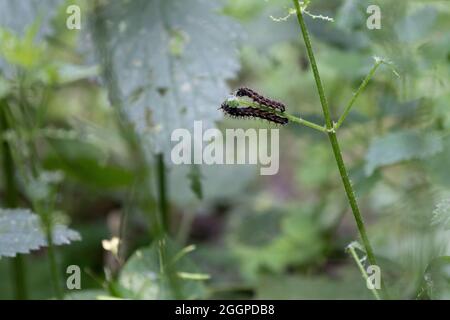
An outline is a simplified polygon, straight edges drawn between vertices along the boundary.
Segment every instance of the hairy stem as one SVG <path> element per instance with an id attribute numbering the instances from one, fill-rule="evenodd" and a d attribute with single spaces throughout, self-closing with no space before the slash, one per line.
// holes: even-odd
<path id="1" fill-rule="evenodd" d="M 303 37 L 307 51 L 308 56 L 312 69 L 322 108 L 324 116 L 327 129 L 331 130 L 333 126 L 328 105 L 323 87 L 316 62 L 308 32 L 303 17 L 298 0 L 293 0 L 296 9 L 296 13 Z"/>
<path id="2" fill-rule="evenodd" d="M 333 152 L 345 190 L 348 200 L 354 216 L 355 221 L 369 261 L 373 265 L 377 265 L 374 253 L 367 234 L 362 216 L 360 212 L 353 188 L 346 169 L 342 156 L 336 133 L 333 127 L 328 105 L 322 83 L 313 51 L 310 39 L 306 25 L 304 21 L 301 9 L 298 0 L 293 0 L 296 10 L 296 14 L 301 30 L 314 76 L 324 116 L 329 139 L 332 147 Z"/>
<path id="3" fill-rule="evenodd" d="M 17 207 L 18 203 L 18 191 L 14 177 L 15 167 L 12 157 L 10 145 L 6 140 L 3 140 L 2 146 L 3 162 L 3 171 L 5 179 L 5 205 L 9 208 Z M 26 275 L 25 262 L 24 257 L 18 253 L 17 256 L 11 260 L 11 267 L 13 275 L 12 279 L 15 292 L 15 299 L 19 300 L 23 300 L 27 299 Z M 5 133 L 9 128 L 7 119 L 5 112 L 6 105 L 0 102 L 0 134 Z"/>

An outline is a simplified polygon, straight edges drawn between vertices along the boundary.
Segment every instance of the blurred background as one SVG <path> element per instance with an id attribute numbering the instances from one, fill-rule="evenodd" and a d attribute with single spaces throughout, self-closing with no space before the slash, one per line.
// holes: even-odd
<path id="1" fill-rule="evenodd" d="M 218 106 L 237 88 L 244 85 L 285 103 L 289 112 L 320 124 L 324 122 L 312 72 L 295 15 L 288 16 L 293 2 L 285 0 L 140 0 L 128 1 L 0 0 L 0 121 L 1 128 L 0 221 L 0 298 L 69 299 L 122 298 L 143 299 L 190 298 L 271 299 L 373 299 L 355 261 L 345 248 L 359 237 L 326 135 L 292 124 L 282 128 L 259 120 L 224 118 Z M 393 64 L 381 65 L 337 134 L 374 250 L 391 299 L 450 299 L 450 192 L 450 86 L 450 10 L 449 1 L 313 0 L 307 9 L 312 14 L 333 17 L 334 22 L 305 16 L 333 118 L 337 119 L 379 55 Z M 221 128 L 280 128 L 280 171 L 274 176 L 261 176 L 256 165 L 173 165 L 170 161 L 170 133 L 177 128 L 192 128 L 194 120 L 204 120 L 205 126 Z M 81 290 L 68 290 L 66 285 L 68 265 L 81 267 Z M 381 29 L 367 29 L 368 5 L 378 5 L 381 11 Z M 74 4 L 80 8 L 81 30 L 68 28 L 66 22 L 75 12 L 67 8 Z M 356 250 L 364 265 L 364 250 Z"/>

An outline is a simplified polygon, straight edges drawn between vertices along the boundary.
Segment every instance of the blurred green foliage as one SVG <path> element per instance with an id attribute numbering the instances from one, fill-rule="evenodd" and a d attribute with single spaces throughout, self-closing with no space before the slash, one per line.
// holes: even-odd
<path id="1" fill-rule="evenodd" d="M 17 20 L 2 19 L 0 23 L 0 113 L 6 117 L 10 127 L 2 127 L 1 140 L 11 146 L 20 207 L 30 207 L 39 215 L 48 210 L 53 220 L 69 225 L 80 233 L 83 240 L 57 249 L 59 272 L 65 277 L 65 267 L 74 263 L 82 268 L 82 291 L 65 291 L 66 299 L 173 298 L 168 287 L 177 287 L 182 298 L 339 299 L 372 298 L 354 262 L 345 252 L 345 247 L 358 236 L 325 135 L 292 125 L 280 130 L 280 171 L 276 176 L 259 177 L 255 166 L 170 166 L 166 167 L 170 225 L 164 236 L 171 245 L 161 248 L 154 232 L 154 209 L 149 201 L 158 197 L 154 156 L 169 146 L 171 128 L 193 125 L 193 120 L 206 120 L 220 128 L 266 128 L 267 123 L 222 118 L 217 109 L 228 92 L 244 84 L 285 103 L 290 112 L 322 124 L 319 102 L 306 53 L 294 16 L 278 23 L 269 17 L 286 17 L 292 1 L 254 0 L 204 1 L 155 0 L 131 2 L 101 1 L 95 7 L 83 1 L 83 31 L 69 30 L 65 27 L 65 1 L 42 1 L 46 14 L 39 14 L 35 0 L 12 5 L 13 1 L 0 0 L 0 18 L 16 12 Z M 387 66 L 380 67 L 338 133 L 356 192 L 391 297 L 403 299 L 448 299 L 450 290 L 448 233 L 450 176 L 448 166 L 450 159 L 450 81 L 450 6 L 444 1 L 314 0 L 308 9 L 312 13 L 334 17 L 334 23 L 306 17 L 332 114 L 335 121 L 372 65 L 374 55 L 391 60 L 398 76 Z M 27 287 L 31 298 L 53 298 L 45 248 L 25 257 Z M 0 257 L 0 298 L 13 298 L 10 258 Z M 47 186 L 54 197 L 41 199 L 33 187 L 45 171 L 62 175 L 62 181 Z M 382 29 L 369 31 L 366 26 L 368 4 L 381 6 Z M 102 248 L 102 240 L 120 237 L 119 258 Z M 6 207 L 7 180 L 4 170 L 0 176 L 0 207 Z M 145 171 L 140 167 L 134 140 L 145 155 Z M 103 18 L 117 22 L 94 31 Z M 166 267 L 180 252 L 184 253 L 174 268 Z M 138 138 L 130 138 L 127 121 Z M 149 171 L 150 183 L 141 182 Z M 196 251 L 185 250 L 194 243 Z"/>

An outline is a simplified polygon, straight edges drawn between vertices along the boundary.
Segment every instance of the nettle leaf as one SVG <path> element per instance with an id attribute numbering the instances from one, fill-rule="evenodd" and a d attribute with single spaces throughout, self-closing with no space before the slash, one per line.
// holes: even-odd
<path id="1" fill-rule="evenodd" d="M 405 161 L 416 159 L 423 159 L 443 151 L 443 145 L 441 137 L 434 133 L 423 133 L 415 131 L 406 130 L 403 131 L 392 133 L 382 137 L 375 138 L 370 145 L 366 157 L 365 173 L 369 176 L 378 168 L 383 166 L 390 165 Z"/>
<path id="2" fill-rule="evenodd" d="M 144 136 L 145 140 L 152 142 L 152 148 L 156 153 L 165 152 L 166 159 L 170 159 L 171 143 L 170 139 L 172 131 L 178 128 L 193 129 L 194 120 L 202 120 L 204 129 L 214 126 L 214 121 L 223 117 L 218 109 L 221 101 L 229 92 L 225 80 L 234 77 L 239 67 L 236 46 L 239 30 L 233 21 L 218 13 L 219 7 L 217 1 L 202 0 L 180 1 L 154 0 L 136 0 L 134 1 L 111 1 L 101 9 L 99 17 L 106 20 L 105 32 L 107 50 L 111 53 L 111 63 L 114 70 L 126 114 L 134 124 L 138 132 Z"/>
<path id="3" fill-rule="evenodd" d="M 40 217 L 27 209 L 0 209 L 0 257 L 14 257 L 18 253 L 28 253 L 32 250 L 36 250 L 40 248 L 48 245 L 45 234 L 41 227 Z M 53 243 L 56 245 L 70 244 L 72 241 L 81 240 L 79 233 L 61 224 L 56 224 L 53 228 Z"/>

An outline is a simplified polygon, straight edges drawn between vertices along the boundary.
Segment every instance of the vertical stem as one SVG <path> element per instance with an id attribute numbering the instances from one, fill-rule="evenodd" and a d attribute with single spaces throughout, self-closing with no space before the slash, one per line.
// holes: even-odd
<path id="1" fill-rule="evenodd" d="M 63 291 L 60 284 L 60 278 L 56 256 L 55 249 L 52 238 L 51 231 L 48 231 L 47 234 L 48 250 L 47 248 L 50 269 L 52 278 L 52 283 L 54 291 L 55 294 L 58 299 L 63 299 L 64 297 Z"/>
<path id="2" fill-rule="evenodd" d="M 47 250 L 47 254 L 52 284 L 55 295 L 57 299 L 64 299 L 64 294 L 60 283 L 61 275 L 58 266 L 57 258 L 53 238 L 53 222 L 51 214 L 51 209 L 53 205 L 50 206 L 37 202 L 34 205 L 34 206 L 41 216 L 42 222 L 43 227 L 45 231 L 47 243 L 48 245 Z M 56 193 L 52 193 L 47 200 L 50 203 L 54 203 Z"/>
<path id="3" fill-rule="evenodd" d="M 18 253 L 15 258 L 12 259 L 11 267 L 13 271 L 13 279 L 15 291 L 15 300 L 26 300 L 28 296 L 26 282 L 26 267 L 25 263 L 24 256 Z"/>
<path id="4" fill-rule="evenodd" d="M 358 206 L 352 185 L 349 178 L 342 156 L 340 148 L 333 125 L 330 114 L 328 105 L 314 55 L 308 31 L 304 21 L 302 13 L 298 0 L 293 0 L 296 10 L 296 14 L 301 30 L 313 72 L 316 84 L 322 107 L 329 138 L 333 152 L 345 190 L 352 211 L 368 258 L 369 263 L 373 265 L 377 264 L 372 248 L 368 238 L 363 219 Z"/>
<path id="5" fill-rule="evenodd" d="M 172 257 L 168 257 L 168 249 L 170 248 L 166 240 L 166 235 L 169 234 L 170 222 L 169 209 L 167 193 L 167 177 L 163 154 L 158 154 L 157 158 L 158 197 L 159 196 L 158 202 L 160 214 L 159 217 L 158 247 L 160 256 L 160 266 L 161 274 L 168 280 L 174 299 L 181 299 L 183 298 L 175 267 L 175 265 L 169 262 Z"/>
<path id="6" fill-rule="evenodd" d="M 361 237 L 363 243 L 368 257 L 369 262 L 373 265 L 377 264 L 371 245 L 366 232 L 364 222 L 358 206 L 355 194 L 344 163 L 338 142 L 336 135 L 333 131 L 328 134 L 335 158 L 348 199 L 350 205 Z"/>
<path id="7" fill-rule="evenodd" d="M 168 232 L 169 228 L 169 214 L 168 209 L 167 192 L 166 169 L 164 162 L 163 154 L 157 154 L 157 163 L 158 181 L 159 203 L 159 209 L 160 209 L 162 229 Z"/>
<path id="8" fill-rule="evenodd" d="M 327 129 L 332 129 L 333 125 L 331 119 L 328 104 L 323 87 L 315 58 L 312 47 L 309 35 L 303 18 L 298 0 L 293 0 L 296 10 L 297 14 L 297 18 L 299 23 L 307 51 L 308 57 L 310 61 L 320 100 L 325 120 Z"/>
<path id="9" fill-rule="evenodd" d="M 3 171 L 5 179 L 5 203 L 8 208 L 13 208 L 18 206 L 18 192 L 14 176 L 15 170 L 9 143 L 6 141 L 2 141 L 3 167 Z M 27 299 L 26 272 L 24 256 L 17 254 L 17 256 L 11 260 L 11 264 L 13 285 L 15 289 L 15 299 L 19 300 L 23 300 Z M 9 128 L 4 108 L 8 107 L 3 103 L 0 107 L 0 134 L 6 132 Z"/>

